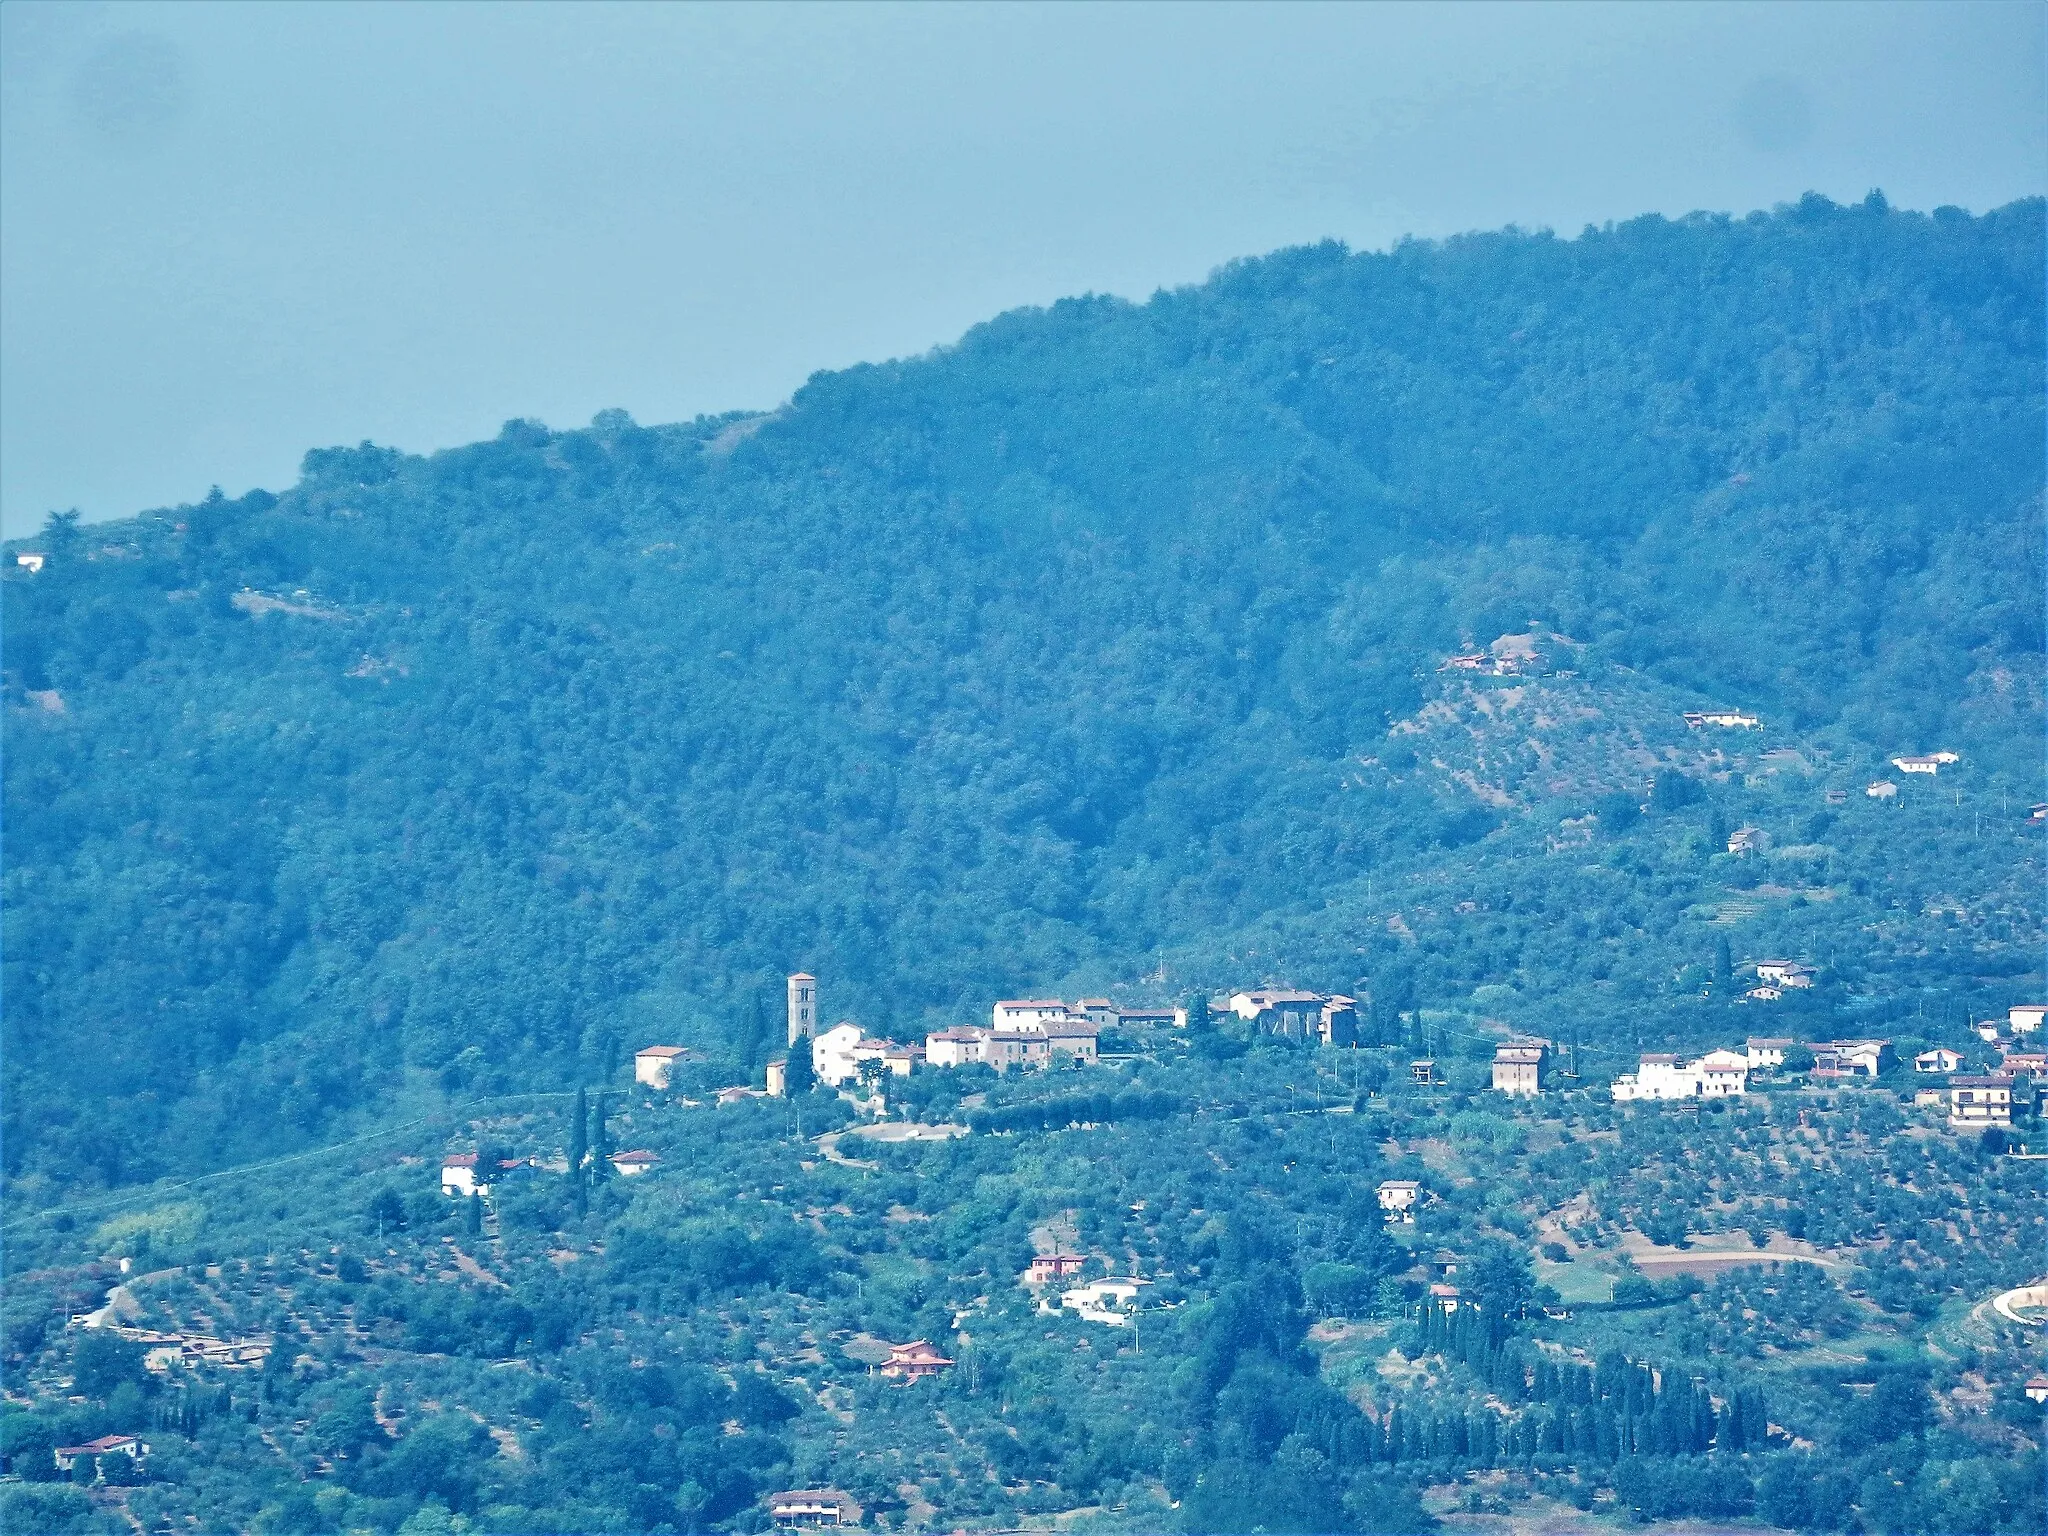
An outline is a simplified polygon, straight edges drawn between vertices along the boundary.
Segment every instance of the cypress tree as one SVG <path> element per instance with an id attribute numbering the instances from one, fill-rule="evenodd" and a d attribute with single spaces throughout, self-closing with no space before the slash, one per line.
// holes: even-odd
<path id="1" fill-rule="evenodd" d="M 580 1217 L 587 1214 L 588 1204 L 587 1136 L 586 1132 L 588 1113 L 586 1089 L 578 1086 L 569 1137 L 567 1179 L 575 1212 Z"/>
<path id="2" fill-rule="evenodd" d="M 590 1171 L 593 1182 L 601 1182 L 608 1176 L 610 1148 L 607 1119 L 608 1095 L 600 1090 L 592 1115 Z"/>
<path id="3" fill-rule="evenodd" d="M 482 1205 L 480 1195 L 473 1190 L 468 1198 L 465 1214 L 465 1229 L 467 1234 L 473 1238 L 482 1234 Z"/>
<path id="4" fill-rule="evenodd" d="M 587 1093 L 580 1085 L 577 1090 L 568 1146 L 568 1172 L 572 1182 L 578 1180 L 583 1168 L 587 1152 L 586 1126 L 588 1115 Z"/>

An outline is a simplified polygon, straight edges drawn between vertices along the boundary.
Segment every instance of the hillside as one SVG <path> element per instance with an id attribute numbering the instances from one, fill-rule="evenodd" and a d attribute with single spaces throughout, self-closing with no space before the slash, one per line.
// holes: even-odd
<path id="1" fill-rule="evenodd" d="M 1825 968 L 1800 1027 L 1916 1030 L 2038 991 L 2042 642 L 2042 206 L 1924 215 L 1810 199 L 1766 216 L 1639 220 L 1569 240 L 1507 232 L 1357 255 L 1332 244 L 1247 261 L 1140 305 L 1090 297 L 999 317 L 931 356 L 815 377 L 780 412 L 646 428 L 610 411 L 579 432 L 514 421 L 493 441 L 421 458 L 367 445 L 309 452 L 297 486 L 81 528 L 59 519 L 6 576 L 5 1172 L 20 1203 L 320 1143 L 405 1104 L 575 1084 L 654 1035 L 699 1044 L 743 1077 L 771 1047 L 759 999 L 796 965 L 825 977 L 827 1012 L 905 1034 L 1024 989 L 1164 992 L 1262 978 L 1351 988 L 1388 1014 L 1425 1008 L 1547 1029 L 1615 1052 L 1744 1026 L 1697 982 L 1725 937 L 1739 958 L 1784 949 Z M 1525 681 L 1439 671 L 1466 645 L 1551 636 L 1548 670 Z M 1962 762 L 1890 803 L 1860 794 L 1893 754 L 1945 747 Z M 1717 824 L 1769 826 L 1773 856 L 1733 861 L 1711 841 Z M 1689 731 L 1679 712 L 1724 704 L 1759 714 L 1761 732 Z"/>

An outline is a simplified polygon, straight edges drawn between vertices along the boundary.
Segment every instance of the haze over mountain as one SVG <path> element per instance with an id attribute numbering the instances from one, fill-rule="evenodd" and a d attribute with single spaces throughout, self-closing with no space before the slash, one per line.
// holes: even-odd
<path id="1" fill-rule="evenodd" d="M 644 428 L 613 412 L 574 432 L 514 421 L 494 440 L 420 459 L 370 445 L 309 452 L 298 485 L 26 540 L 47 563 L 7 571 L 6 1170 L 23 1200 L 311 1143 L 400 1101 L 564 1083 L 649 1037 L 681 1038 L 755 1069 L 771 1048 L 755 1002 L 798 964 L 823 977 L 827 1011 L 903 1037 L 1021 990 L 1119 987 L 1135 998 L 1260 978 L 1347 988 L 1385 1010 L 1404 997 L 1614 1047 L 1729 1027 L 1694 975 L 1716 949 L 1804 951 L 1828 976 L 1805 1007 L 1815 1030 L 2014 999 L 2037 973 L 2038 840 L 2020 821 L 2040 779 L 2043 205 L 1905 214 L 1874 198 L 1735 218 L 1643 219 L 1568 240 L 1508 231 L 1359 255 L 1328 244 L 1245 261 L 1144 304 L 1084 298 L 998 317 L 930 356 L 814 377 L 782 411 Z M 1891 755 L 1944 747 L 1963 762 L 1895 807 L 1860 793 Z M 1529 634 L 1541 676 L 1492 681 L 1437 672 L 1447 655 Z M 1708 843 L 1715 821 L 1772 825 L 1783 854 L 1761 873 Z M 1679 717 L 1706 704 L 1753 710 L 1766 730 L 1711 738 Z"/>

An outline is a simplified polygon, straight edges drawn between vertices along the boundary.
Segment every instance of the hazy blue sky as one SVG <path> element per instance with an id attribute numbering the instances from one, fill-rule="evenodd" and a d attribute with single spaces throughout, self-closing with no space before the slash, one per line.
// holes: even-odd
<path id="1" fill-rule="evenodd" d="M 1091 289 L 1135 296 L 1196 279 L 1227 258 L 1333 235 L 1360 246 L 1512 223 L 1563 231 L 1647 211 L 1750 210 L 1816 190 L 1846 201 L 1879 186 L 1900 206 L 1984 208 L 2044 190 L 2043 7 L 2037 4 L 917 6 L 93 5 L 9 0 L 0 14 L 0 514 L 13 535 L 74 504 L 93 518 L 291 479 L 305 447 L 369 438 L 421 451 L 490 435 L 512 415 L 572 426 L 613 405 L 649 422 L 778 402 L 814 370 L 922 350 L 1003 309 Z"/>

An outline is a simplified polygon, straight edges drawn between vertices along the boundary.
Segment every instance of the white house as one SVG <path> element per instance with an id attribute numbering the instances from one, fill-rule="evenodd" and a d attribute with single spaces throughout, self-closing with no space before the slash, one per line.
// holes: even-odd
<path id="1" fill-rule="evenodd" d="M 2044 1015 L 2048 1015 L 2048 1005 L 2038 1004 L 2013 1005 L 2008 1012 L 2008 1026 L 2015 1035 L 2030 1034 L 2043 1028 Z"/>
<path id="2" fill-rule="evenodd" d="M 1874 781 L 1867 787 L 1865 792 L 1868 797 L 1881 800 L 1895 798 L 1898 793 L 1898 786 L 1891 781 Z"/>
<path id="3" fill-rule="evenodd" d="M 1760 718 L 1742 711 L 1730 709 L 1683 712 L 1683 717 L 1689 728 L 1696 729 L 1709 725 L 1723 727 L 1760 729 Z"/>
<path id="4" fill-rule="evenodd" d="M 929 1066 L 947 1068 L 985 1061 L 985 1047 L 988 1031 L 971 1027 L 955 1027 L 927 1034 L 925 1045 L 926 1060 Z"/>
<path id="5" fill-rule="evenodd" d="M 1385 1220 L 1390 1223 L 1413 1224 L 1414 1218 L 1413 1209 L 1419 1200 L 1421 1189 L 1419 1181 L 1405 1180 L 1384 1180 L 1377 1186 L 1376 1195 Z"/>
<path id="6" fill-rule="evenodd" d="M 479 1191 L 477 1176 L 477 1155 L 473 1153 L 450 1154 L 444 1158 L 441 1174 L 441 1187 L 444 1194 L 465 1198 Z M 486 1184 L 480 1187 L 487 1192 L 488 1188 Z"/>
<path id="7" fill-rule="evenodd" d="M 100 1437 L 80 1445 L 55 1447 L 53 1453 L 54 1463 L 58 1471 L 70 1474 L 80 1458 L 97 1458 L 120 1452 L 139 1463 L 147 1459 L 151 1449 L 148 1443 L 133 1435 L 114 1434 Z"/>
<path id="8" fill-rule="evenodd" d="M 1041 1032 L 1048 1023 L 1067 1020 L 1070 1016 L 1066 1003 L 1057 999 L 998 1000 L 992 1007 L 992 1027 L 997 1031 Z"/>
<path id="9" fill-rule="evenodd" d="M 815 1075 L 820 1082 L 835 1087 L 857 1076 L 858 1069 L 857 1050 L 863 1038 L 860 1028 L 850 1021 L 845 1021 L 815 1036 L 810 1043 Z"/>
<path id="10" fill-rule="evenodd" d="M 1942 764 L 1941 757 L 1937 755 L 1925 756 L 1902 756 L 1891 759 L 1891 764 L 1902 773 L 1916 773 L 1937 776 Z"/>
<path id="11" fill-rule="evenodd" d="M 838 1490 L 793 1490 L 771 1493 L 766 1501 L 771 1522 L 779 1528 L 835 1528 L 858 1525 L 862 1515 L 862 1509 L 851 1496 Z"/>
<path id="12" fill-rule="evenodd" d="M 45 563 L 45 555 L 37 552 L 18 552 L 15 557 L 16 565 L 32 574 L 40 572 Z"/>
<path id="13" fill-rule="evenodd" d="M 1856 1076 L 1878 1077 L 1885 1068 L 1894 1062 L 1888 1040 L 1844 1040 L 1816 1043 L 1811 1047 L 1815 1057 L 1814 1076 L 1821 1078 Z"/>
<path id="14" fill-rule="evenodd" d="M 1948 1075 L 1959 1071 L 1964 1059 L 1961 1053 L 1947 1048 L 1934 1048 L 1916 1055 L 1913 1059 L 1913 1069 L 1916 1073 Z"/>
<path id="15" fill-rule="evenodd" d="M 670 1076 L 676 1063 L 688 1054 L 684 1048 L 666 1045 L 654 1045 L 637 1050 L 634 1058 L 636 1082 L 664 1092 L 669 1086 Z"/>
<path id="16" fill-rule="evenodd" d="M 1710 1098 L 1738 1096 L 1746 1093 L 1748 1069 L 1747 1054 L 1719 1048 L 1703 1055 L 1694 1065 L 1699 1075 L 1701 1097 Z"/>
<path id="17" fill-rule="evenodd" d="M 657 1154 L 645 1149 L 634 1149 L 612 1154 L 609 1160 L 621 1177 L 631 1178 L 643 1175 L 662 1161 Z"/>
<path id="18" fill-rule="evenodd" d="M 1783 1068 L 1785 1050 L 1796 1043 L 1788 1037 L 1751 1037 L 1746 1042 L 1745 1056 L 1751 1070 Z"/>
<path id="19" fill-rule="evenodd" d="M 1814 967 L 1796 961 L 1780 959 L 1757 960 L 1755 968 L 1760 982 L 1784 988 L 1811 988 L 1818 973 Z"/>
<path id="20" fill-rule="evenodd" d="M 1680 1100 L 1696 1098 L 1723 1098 L 1745 1094 L 1749 1063 L 1747 1055 L 1730 1050 L 1715 1050 L 1691 1062 L 1671 1053 L 1643 1054 L 1636 1073 L 1618 1076 L 1611 1089 L 1615 1102 Z"/>
<path id="21" fill-rule="evenodd" d="M 1768 832 L 1761 828 L 1746 825 L 1731 834 L 1727 842 L 1727 851 L 1732 854 L 1764 853 L 1771 847 L 1771 838 Z"/>
<path id="22" fill-rule="evenodd" d="M 1061 1305 L 1084 1320 L 1111 1326 L 1128 1326 L 1131 1313 L 1137 1309 L 1140 1290 L 1153 1282 L 1134 1277 L 1128 1278 L 1111 1277 L 1062 1292 Z"/>

